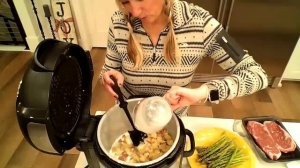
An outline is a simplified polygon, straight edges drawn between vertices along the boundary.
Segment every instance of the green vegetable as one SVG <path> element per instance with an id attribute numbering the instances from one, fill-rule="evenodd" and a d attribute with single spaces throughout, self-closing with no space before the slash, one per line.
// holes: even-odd
<path id="1" fill-rule="evenodd" d="M 206 164 L 208 168 L 230 168 L 238 165 L 244 162 L 247 158 L 243 153 L 241 148 L 237 147 L 234 143 L 233 140 L 228 137 L 223 133 L 220 139 L 219 139 L 214 143 L 210 146 L 206 147 L 196 147 L 196 149 L 198 153 L 198 161 L 202 163 L 202 164 Z"/>

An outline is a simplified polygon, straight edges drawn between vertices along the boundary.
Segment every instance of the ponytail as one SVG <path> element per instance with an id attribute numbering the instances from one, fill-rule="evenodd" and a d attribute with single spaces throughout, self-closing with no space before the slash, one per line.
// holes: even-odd
<path id="1" fill-rule="evenodd" d="M 129 33 L 128 44 L 127 49 L 128 55 L 130 59 L 134 64 L 134 69 L 137 69 L 142 66 L 143 60 L 143 52 L 142 48 L 140 44 L 133 33 L 133 29 L 130 22 L 127 22 L 128 27 L 129 29 Z"/>
<path id="2" fill-rule="evenodd" d="M 165 13 L 168 17 L 169 25 L 169 31 L 167 35 L 164 47 L 164 54 L 168 62 L 172 64 L 179 64 L 181 61 L 181 54 L 176 40 L 174 28 L 173 15 L 172 9 L 173 5 L 173 0 L 166 0 L 166 4 Z"/>
<path id="3" fill-rule="evenodd" d="M 169 31 L 167 35 L 166 40 L 164 47 L 164 54 L 167 60 L 172 64 L 179 64 L 181 61 L 181 55 L 176 39 L 174 29 L 173 19 L 172 18 L 171 12 L 170 10 L 169 19 Z"/>

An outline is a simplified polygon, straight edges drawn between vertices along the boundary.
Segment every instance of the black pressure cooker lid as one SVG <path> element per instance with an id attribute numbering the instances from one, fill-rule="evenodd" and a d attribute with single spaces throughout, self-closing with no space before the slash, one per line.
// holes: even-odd
<path id="1" fill-rule="evenodd" d="M 83 95 L 82 85 L 83 81 L 82 74 L 79 63 L 75 58 L 70 56 L 69 58 L 63 58 L 57 66 L 54 71 L 50 88 L 49 97 L 49 117 L 52 124 L 56 131 L 62 136 L 64 136 L 69 133 L 73 131 L 79 118 L 81 114 L 82 101 Z"/>
<path id="2" fill-rule="evenodd" d="M 78 127 L 87 127 L 85 123 L 88 123 L 91 97 L 91 89 L 93 74 L 92 62 L 90 57 L 80 46 L 52 39 L 48 39 L 41 42 L 37 47 L 34 53 L 34 58 L 31 65 L 25 73 L 23 79 L 20 84 L 16 105 L 17 111 L 17 116 L 20 127 L 24 136 L 30 144 L 39 150 L 47 153 L 56 154 L 61 154 L 66 150 L 74 147 L 78 140 L 83 128 Z"/>

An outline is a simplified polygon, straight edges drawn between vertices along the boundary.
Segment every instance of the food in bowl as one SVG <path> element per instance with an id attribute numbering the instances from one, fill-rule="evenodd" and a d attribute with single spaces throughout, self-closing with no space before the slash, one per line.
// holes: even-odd
<path id="1" fill-rule="evenodd" d="M 139 144 L 138 146 L 134 146 L 131 140 L 128 132 L 127 132 L 123 134 L 114 142 L 110 151 L 110 154 L 116 158 L 117 159 L 130 163 L 141 163 L 150 161 L 155 159 L 161 156 L 170 149 L 170 148 L 174 142 L 172 138 L 166 129 L 162 129 L 161 131 L 154 133 L 148 134 L 148 137 L 144 139 L 144 142 Z"/>

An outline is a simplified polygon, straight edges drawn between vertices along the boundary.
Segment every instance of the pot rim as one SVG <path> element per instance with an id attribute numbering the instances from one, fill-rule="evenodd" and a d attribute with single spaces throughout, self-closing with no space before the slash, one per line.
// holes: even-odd
<path id="1" fill-rule="evenodd" d="M 101 137 L 99 131 L 107 115 L 105 115 L 109 112 L 112 112 L 112 109 L 117 108 L 119 108 L 118 104 L 116 104 L 106 112 L 101 119 L 98 125 L 97 130 L 97 141 L 99 145 L 99 146 L 106 156 L 120 164 L 128 166 L 139 166 L 137 167 L 151 165 L 156 163 L 162 160 L 168 156 L 175 148 L 178 144 L 179 139 L 180 135 L 180 125 L 177 117 L 175 113 L 173 113 L 172 118 L 174 118 L 176 123 L 176 127 L 178 128 L 176 132 L 176 136 L 170 149 L 162 155 L 159 157 L 155 159 L 148 162 L 138 163 L 130 163 L 117 159 L 111 155 L 109 151 L 105 150 L 104 146 L 103 145 L 100 141 Z M 135 101 L 138 102 L 143 99 L 141 98 L 136 98 L 134 99 L 130 99 L 126 101 L 129 102 L 127 103 Z M 126 133 L 125 131 L 124 133 Z"/>

